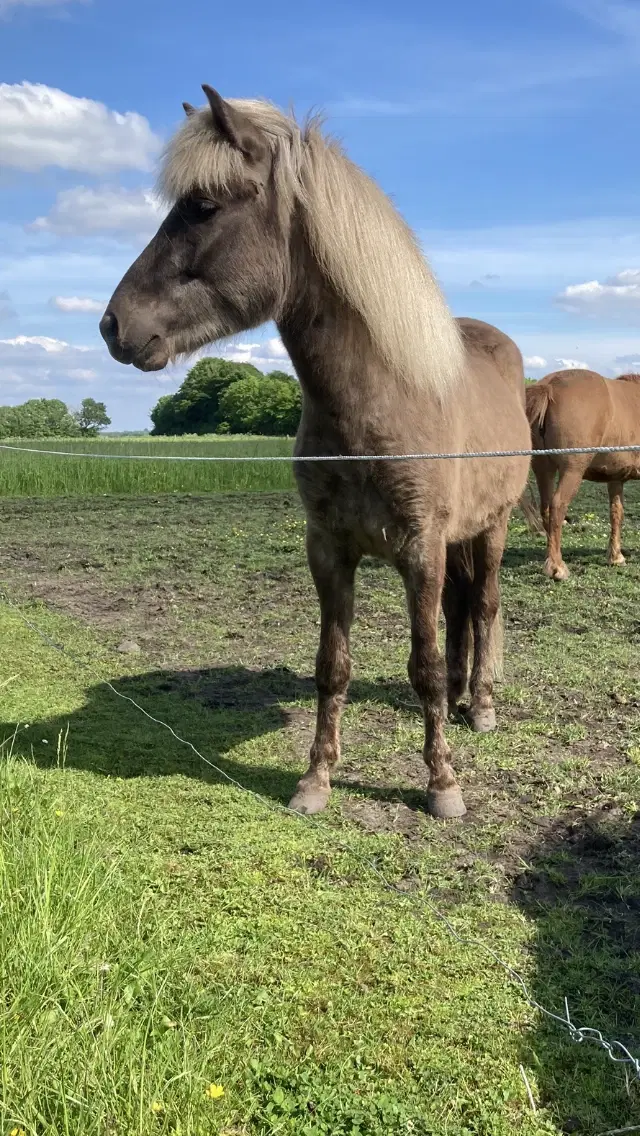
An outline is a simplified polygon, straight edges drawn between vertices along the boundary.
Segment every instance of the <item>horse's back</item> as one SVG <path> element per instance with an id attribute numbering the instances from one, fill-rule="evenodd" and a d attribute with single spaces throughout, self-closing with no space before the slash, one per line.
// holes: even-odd
<path id="1" fill-rule="evenodd" d="M 527 407 L 535 444 L 544 441 L 545 448 L 575 447 L 591 444 L 602 444 L 610 425 L 612 416 L 612 405 L 608 381 L 595 371 L 575 368 L 553 372 L 547 375 L 527 392 Z"/>
<path id="2" fill-rule="evenodd" d="M 545 449 L 582 448 L 590 445 L 602 447 L 640 444 L 640 383 L 608 379 L 596 372 L 585 369 L 572 369 L 550 373 L 527 393 L 527 406 L 534 447 Z M 545 463 L 553 470 L 580 470 L 584 479 L 596 481 L 626 480 L 640 476 L 640 454 L 568 454 L 536 459 L 534 465 Z"/>
<path id="3" fill-rule="evenodd" d="M 457 322 L 462 334 L 468 359 L 472 368 L 474 359 L 489 362 L 496 368 L 504 380 L 517 391 L 520 398 L 524 403 L 524 392 L 525 388 L 523 362 L 521 353 L 515 342 L 507 335 L 494 326 L 483 321 L 468 317 L 458 317 Z"/>

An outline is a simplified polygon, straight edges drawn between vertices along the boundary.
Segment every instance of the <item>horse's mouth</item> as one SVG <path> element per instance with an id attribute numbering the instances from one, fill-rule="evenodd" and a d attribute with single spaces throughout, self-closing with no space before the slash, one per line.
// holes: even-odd
<path id="1" fill-rule="evenodd" d="M 138 369 L 144 372 L 156 371 L 165 368 L 169 360 L 169 353 L 160 336 L 154 334 L 144 346 L 135 353 L 129 361 Z"/>

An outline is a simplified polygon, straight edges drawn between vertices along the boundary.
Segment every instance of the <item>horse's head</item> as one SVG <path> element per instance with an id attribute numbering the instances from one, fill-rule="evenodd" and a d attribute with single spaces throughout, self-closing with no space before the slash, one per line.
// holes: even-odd
<path id="1" fill-rule="evenodd" d="M 288 276 L 287 231 L 291 210 L 278 187 L 277 167 L 286 118 L 281 115 L 270 122 L 268 105 L 224 101 L 216 91 L 205 85 L 208 107 L 199 111 L 184 103 L 187 120 L 167 148 L 161 179 L 161 191 L 172 207 L 151 241 L 121 279 L 100 322 L 100 330 L 114 359 L 146 371 L 162 369 L 173 358 L 276 317 L 284 299 Z"/>

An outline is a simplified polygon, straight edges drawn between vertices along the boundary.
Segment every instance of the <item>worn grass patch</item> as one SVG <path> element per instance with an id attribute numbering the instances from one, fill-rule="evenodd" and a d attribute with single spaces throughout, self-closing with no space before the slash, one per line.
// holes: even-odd
<path id="1" fill-rule="evenodd" d="M 0 608 L 0 784 L 1 1132 L 22 1128 L 29 1136 L 175 1133 L 496 1136 L 578 1132 L 590 1136 L 635 1122 L 640 1108 L 638 1092 L 597 1047 L 573 1045 L 559 1028 L 540 1019 L 476 945 L 455 941 L 422 901 L 436 902 L 463 938 L 480 937 L 524 974 L 536 999 L 560 1011 L 566 995 L 575 1023 L 595 1026 L 639 1050 L 640 708 L 637 673 L 640 638 L 640 508 L 634 485 L 630 488 L 626 570 L 606 569 L 605 492 L 588 488 L 575 505 L 565 541 L 572 581 L 554 586 L 541 576 L 542 548 L 515 518 L 503 573 L 507 634 L 506 682 L 498 689 L 499 733 L 489 738 L 450 728 L 470 815 L 462 822 L 439 824 L 424 815 L 420 717 L 405 679 L 408 638 L 400 583 L 387 569 L 367 561 L 360 574 L 354 645 L 356 673 L 344 723 L 345 753 L 330 811 L 317 825 L 278 812 L 304 765 L 313 722 L 313 669 L 318 613 L 304 561 L 302 516 L 290 495 L 4 501 L 0 518 L 0 578 L 29 618 L 92 664 L 85 673 L 33 636 L 10 607 Z M 239 791 L 104 685 L 106 679 L 199 747 L 204 755 L 268 802 Z M 362 854 L 401 888 L 401 896 L 384 891 Z M 523 1064 L 537 1105 L 532 1112 L 519 1065 Z M 116 651 L 123 638 L 139 646 L 135 654 Z"/>

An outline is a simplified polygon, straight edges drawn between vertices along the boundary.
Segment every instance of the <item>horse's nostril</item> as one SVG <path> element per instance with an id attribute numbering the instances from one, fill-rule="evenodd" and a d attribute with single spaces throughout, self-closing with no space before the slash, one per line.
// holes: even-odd
<path id="1" fill-rule="evenodd" d="M 112 310 L 108 309 L 105 313 L 100 322 L 100 331 L 104 339 L 108 342 L 116 339 L 118 331 L 118 323 L 117 318 Z"/>

